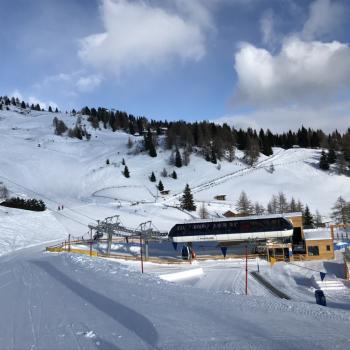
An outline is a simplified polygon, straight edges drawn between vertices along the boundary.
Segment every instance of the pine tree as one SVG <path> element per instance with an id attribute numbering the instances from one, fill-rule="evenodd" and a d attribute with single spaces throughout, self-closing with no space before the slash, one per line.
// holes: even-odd
<path id="1" fill-rule="evenodd" d="M 203 201 L 199 209 L 199 215 L 201 219 L 207 219 L 209 216 L 208 211 L 204 202 Z"/>
<path id="2" fill-rule="evenodd" d="M 127 166 L 124 167 L 123 175 L 127 178 L 131 177 L 130 176 L 129 170 Z"/>
<path id="3" fill-rule="evenodd" d="M 181 155 L 178 149 L 176 150 L 175 159 L 175 166 L 179 168 L 182 167 L 182 160 Z"/>
<path id="4" fill-rule="evenodd" d="M 314 217 L 314 222 L 317 227 L 323 226 L 322 225 L 322 217 L 318 210 L 317 209 Z"/>
<path id="5" fill-rule="evenodd" d="M 177 175 L 176 171 L 173 171 L 171 175 L 171 176 L 173 179 L 177 179 Z"/>
<path id="6" fill-rule="evenodd" d="M 254 207 L 254 214 L 257 215 L 263 215 L 265 213 L 265 209 L 263 205 L 262 206 L 259 202 L 255 202 Z"/>
<path id="7" fill-rule="evenodd" d="M 194 211 L 196 210 L 196 206 L 194 204 L 193 196 L 191 192 L 191 190 L 188 184 L 187 184 L 184 190 L 183 195 L 181 201 L 180 207 L 185 210 L 190 211 Z"/>
<path id="8" fill-rule="evenodd" d="M 339 175 L 346 174 L 348 166 L 343 153 L 341 152 L 340 152 L 337 157 L 336 162 L 336 168 L 337 172 Z"/>
<path id="9" fill-rule="evenodd" d="M 228 152 L 228 160 L 229 162 L 233 162 L 233 161 L 235 158 L 235 148 L 234 146 L 230 146 Z"/>
<path id="10" fill-rule="evenodd" d="M 269 201 L 267 209 L 269 214 L 275 214 L 279 212 L 279 204 L 278 197 L 275 195 L 273 195 L 270 201 Z"/>
<path id="11" fill-rule="evenodd" d="M 183 152 L 182 158 L 183 160 L 183 164 L 184 166 L 188 166 L 190 162 L 190 150 L 186 147 Z"/>
<path id="12" fill-rule="evenodd" d="M 327 156 L 327 160 L 329 164 L 334 164 L 336 161 L 336 154 L 334 149 L 332 148 L 330 149 L 329 150 Z"/>
<path id="13" fill-rule="evenodd" d="M 298 211 L 296 202 L 294 198 L 292 197 L 289 207 L 290 212 L 296 212 Z"/>
<path id="14" fill-rule="evenodd" d="M 251 201 L 248 198 L 245 192 L 243 191 L 242 191 L 236 203 L 236 209 L 240 216 L 247 216 L 252 214 L 253 210 Z"/>
<path id="15" fill-rule="evenodd" d="M 109 159 L 106 160 L 106 165 L 109 165 L 110 163 Z"/>
<path id="16" fill-rule="evenodd" d="M 311 214 L 308 206 L 306 204 L 305 210 L 303 214 L 303 216 L 304 226 L 308 227 L 312 227 L 313 225 L 313 218 Z"/>
<path id="17" fill-rule="evenodd" d="M 154 158 L 155 157 L 157 157 L 157 154 L 155 146 L 153 140 L 150 142 L 149 155 Z"/>
<path id="18" fill-rule="evenodd" d="M 289 208 L 286 197 L 283 192 L 279 192 L 278 197 L 278 212 L 280 213 L 284 213 L 288 212 L 288 206 Z"/>
<path id="19" fill-rule="evenodd" d="M 248 165 L 252 166 L 255 164 L 259 157 L 260 153 L 260 149 L 259 144 L 256 139 L 252 138 L 249 138 L 248 141 L 247 147 L 245 151 L 245 159 Z"/>
<path id="20" fill-rule="evenodd" d="M 297 212 L 302 212 L 304 211 L 304 207 L 300 200 L 298 200 L 296 207 L 297 211 L 296 209 Z"/>
<path id="21" fill-rule="evenodd" d="M 25 102 L 23 100 L 21 103 L 21 108 L 24 109 L 26 108 Z"/>
<path id="22" fill-rule="evenodd" d="M 127 146 L 127 148 L 130 149 L 132 148 L 134 143 L 133 142 L 130 136 L 128 139 Z"/>
<path id="23" fill-rule="evenodd" d="M 167 177 L 168 175 L 167 171 L 164 167 L 161 173 L 162 178 L 163 177 Z"/>
<path id="24" fill-rule="evenodd" d="M 124 157 L 122 160 L 122 165 L 124 165 L 125 167 L 126 163 Z"/>
<path id="25" fill-rule="evenodd" d="M 158 189 L 161 193 L 164 189 L 164 186 L 161 180 L 160 180 L 158 184 Z"/>
<path id="26" fill-rule="evenodd" d="M 329 165 L 326 153 L 323 151 L 322 151 L 320 159 L 319 164 L 320 169 L 325 170 L 329 170 Z"/>
<path id="27" fill-rule="evenodd" d="M 349 222 L 350 222 L 350 203 L 346 202 L 340 195 L 332 209 L 332 218 L 337 222 L 335 223 L 345 224 Z"/>
<path id="28" fill-rule="evenodd" d="M 154 173 L 155 172 L 152 172 L 150 177 L 150 181 L 152 182 L 156 182 L 156 177 Z"/>
<path id="29" fill-rule="evenodd" d="M 211 155 L 210 160 L 213 164 L 217 164 L 217 160 L 216 153 L 213 147 L 211 150 Z"/>
<path id="30" fill-rule="evenodd" d="M 53 111 L 51 106 L 49 106 L 48 111 L 49 112 L 51 112 L 52 114 Z"/>

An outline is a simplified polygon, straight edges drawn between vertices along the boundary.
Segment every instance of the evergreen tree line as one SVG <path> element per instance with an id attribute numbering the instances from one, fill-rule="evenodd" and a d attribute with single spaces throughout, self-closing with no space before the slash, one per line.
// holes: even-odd
<path id="1" fill-rule="evenodd" d="M 100 107 L 96 109 L 84 107 L 81 113 L 89 116 L 88 119 L 93 127 L 98 129 L 102 124 L 104 128 L 110 128 L 114 131 L 122 130 L 131 134 L 145 135 L 144 144 L 151 157 L 156 157 L 157 135 L 166 134 L 165 148 L 170 149 L 185 149 L 191 153 L 194 147 L 198 147 L 206 160 L 215 163 L 220 159 L 225 158 L 231 161 L 234 159 L 234 149 L 245 150 L 247 163 L 254 164 L 260 152 L 268 156 L 272 154 L 272 147 L 279 147 L 287 149 L 297 146 L 305 148 L 315 148 L 319 147 L 343 153 L 346 162 L 350 163 L 350 128 L 343 135 L 337 131 L 327 135 L 321 130 L 314 130 L 303 126 L 296 132 L 290 130 L 283 133 L 272 133 L 269 129 L 257 131 L 250 128 L 246 130 L 231 127 L 226 124 L 221 125 L 206 121 L 192 122 L 178 121 L 174 122 L 150 120 L 143 116 L 139 117 L 117 110 L 109 110 Z"/>
<path id="2" fill-rule="evenodd" d="M 37 111 L 45 111 L 45 109 L 41 107 L 39 103 L 29 105 L 29 104 L 24 101 L 20 101 L 18 97 L 12 97 L 10 98 L 6 96 L 0 96 L 0 110 L 4 108 L 3 105 L 6 107 L 7 105 L 7 107 L 11 105 L 20 108 L 25 109 L 29 109 Z M 54 111 L 53 109 L 50 105 L 48 108 L 48 112 L 53 112 L 57 113 L 59 112 L 57 106 Z"/>
<path id="3" fill-rule="evenodd" d="M 2 206 L 13 208 L 28 210 L 35 211 L 43 211 L 47 208 L 46 207 L 45 203 L 41 200 L 33 199 L 25 199 L 17 197 L 7 198 L 4 202 L 1 203 Z"/>
<path id="4" fill-rule="evenodd" d="M 276 195 L 272 195 L 272 196 L 266 207 L 265 207 L 260 203 L 258 201 L 254 202 L 249 199 L 246 193 L 242 191 L 236 203 L 236 211 L 239 216 L 259 215 L 270 214 L 278 214 L 296 212 L 303 212 L 304 224 L 306 226 L 312 226 L 315 224 L 321 225 L 321 216 L 317 211 L 315 215 L 311 215 L 308 205 L 302 204 L 300 200 L 296 200 L 292 197 L 289 201 L 284 193 L 280 192 Z"/>
<path id="5" fill-rule="evenodd" d="M 150 120 L 143 116 L 135 116 L 119 110 L 110 110 L 101 107 L 95 108 L 84 107 L 80 112 L 88 116 L 88 120 L 94 128 L 100 128 L 101 124 L 105 129 L 109 128 L 113 131 L 122 130 L 133 135 L 137 133 L 144 136 L 144 148 L 151 157 L 156 157 L 158 144 L 156 136 L 166 134 L 166 140 L 165 147 L 169 149 L 183 149 L 187 159 L 193 151 L 200 151 L 206 160 L 215 164 L 223 158 L 232 161 L 235 155 L 235 148 L 245 151 L 245 157 L 247 164 L 252 165 L 256 162 L 260 152 L 268 156 L 272 154 L 272 147 L 280 147 L 286 149 L 296 146 L 307 148 L 314 148 L 321 147 L 328 150 L 329 158 L 320 156 L 320 169 L 328 170 L 331 163 L 336 162 L 339 173 L 345 173 L 349 170 L 350 158 L 350 127 L 345 133 L 341 134 L 337 130 L 327 135 L 321 130 L 314 130 L 303 126 L 296 132 L 290 130 L 283 133 L 272 133 L 269 129 L 257 131 L 251 128 L 244 130 L 231 127 L 226 124 L 220 125 L 207 121 L 193 122 L 178 121 L 174 122 Z M 45 110 L 38 104 L 30 106 L 17 98 L 4 96 L 0 98 L 0 108 L 10 105 L 40 111 Z M 81 139 L 85 137 L 90 138 L 87 132 L 79 127 L 69 130 L 69 136 Z M 77 112 L 73 109 L 70 113 L 75 116 Z M 53 107 L 49 106 L 48 111 L 53 112 Z M 59 132 L 64 126 L 60 125 Z M 183 153 L 182 159 L 186 158 Z M 56 107 L 55 112 L 59 112 Z"/>

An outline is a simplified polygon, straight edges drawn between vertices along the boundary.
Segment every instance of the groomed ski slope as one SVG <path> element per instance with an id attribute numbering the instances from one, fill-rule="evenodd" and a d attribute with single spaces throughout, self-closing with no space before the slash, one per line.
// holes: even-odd
<path id="1" fill-rule="evenodd" d="M 1 293 L 0 342 L 2 349 L 171 349 L 311 349 L 347 348 L 350 341 L 348 332 L 349 314 L 314 305 L 282 301 L 272 297 L 248 297 L 169 283 L 146 274 L 142 275 L 114 262 L 86 257 L 45 253 L 39 248 L 30 248 L 0 258 Z"/>

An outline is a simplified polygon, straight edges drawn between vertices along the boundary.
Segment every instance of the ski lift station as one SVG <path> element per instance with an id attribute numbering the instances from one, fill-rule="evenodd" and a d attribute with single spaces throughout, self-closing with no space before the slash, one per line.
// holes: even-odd
<path id="1" fill-rule="evenodd" d="M 175 243 L 181 243 L 189 245 L 195 249 L 201 248 L 201 243 L 206 242 L 215 242 L 220 247 L 230 248 L 237 253 L 242 252 L 245 245 L 248 245 L 255 253 L 266 254 L 268 260 L 272 262 L 280 261 L 301 260 L 316 260 L 333 259 L 334 255 L 333 238 L 331 233 L 328 229 L 306 230 L 303 227 L 302 212 L 296 212 L 294 213 L 238 217 L 233 216 L 228 218 L 186 221 L 185 223 L 175 225 L 169 232 L 169 238 Z"/>
<path id="2" fill-rule="evenodd" d="M 65 243 L 54 249 L 60 249 L 81 252 L 92 255 L 111 256 L 130 258 L 138 258 L 141 252 L 146 260 L 154 259 L 175 262 L 180 260 L 184 246 L 191 255 L 190 259 L 194 257 L 200 259 L 234 257 L 241 257 L 248 251 L 250 255 L 260 256 L 273 263 L 280 261 L 307 260 L 325 260 L 334 258 L 334 246 L 332 232 L 328 229 L 307 230 L 303 228 L 302 212 L 292 213 L 239 217 L 191 220 L 176 224 L 167 232 L 161 232 L 149 221 L 141 224 L 135 229 L 123 226 L 118 215 L 107 218 L 96 225 L 89 226 L 90 230 L 89 238 L 76 240 L 70 237 Z"/>

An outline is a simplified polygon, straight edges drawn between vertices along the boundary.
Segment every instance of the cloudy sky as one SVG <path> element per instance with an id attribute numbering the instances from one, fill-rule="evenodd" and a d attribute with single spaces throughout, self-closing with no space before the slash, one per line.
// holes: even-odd
<path id="1" fill-rule="evenodd" d="M 0 44 L 0 95 L 14 95 L 30 102 L 38 102 L 46 106 L 57 105 L 63 110 L 85 106 L 101 106 L 125 110 L 131 113 L 157 119 L 213 120 L 226 121 L 238 126 L 261 127 L 279 131 L 304 125 L 329 130 L 337 128 L 343 130 L 350 126 L 350 30 L 350 2 L 346 0 L 90 0 L 1 0 Z"/>

